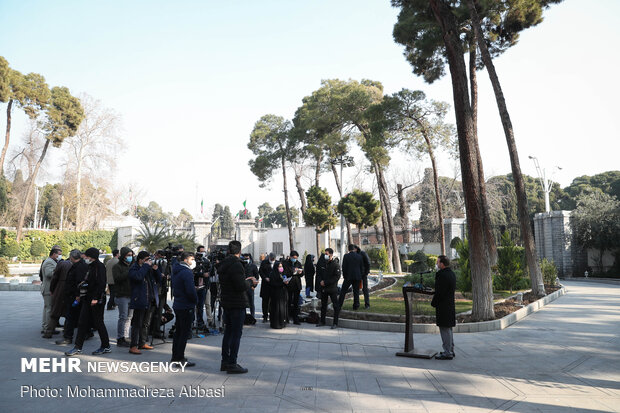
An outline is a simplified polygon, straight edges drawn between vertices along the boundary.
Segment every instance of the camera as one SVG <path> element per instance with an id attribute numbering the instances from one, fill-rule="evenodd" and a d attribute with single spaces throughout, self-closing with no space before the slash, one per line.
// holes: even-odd
<path id="1" fill-rule="evenodd" d="M 207 287 L 209 284 L 209 278 L 205 277 L 204 274 L 211 271 L 211 265 L 210 261 L 206 257 L 206 251 L 201 253 L 196 253 L 195 260 L 196 266 L 193 271 L 194 275 L 194 283 L 197 289 L 201 289 Z"/>
<path id="2" fill-rule="evenodd" d="M 89 285 L 87 281 L 83 281 L 78 284 L 80 298 L 84 298 L 87 294 Z"/>

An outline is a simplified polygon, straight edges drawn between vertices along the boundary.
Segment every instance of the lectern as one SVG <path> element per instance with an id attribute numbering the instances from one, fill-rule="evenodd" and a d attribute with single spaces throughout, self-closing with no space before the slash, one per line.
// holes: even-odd
<path id="1" fill-rule="evenodd" d="M 397 352 L 396 356 L 431 359 L 437 354 L 437 351 L 425 349 L 415 348 L 414 344 L 413 333 L 414 314 L 413 310 L 414 298 L 414 293 L 432 295 L 435 291 L 414 287 L 416 286 L 403 286 L 403 294 L 405 303 L 406 315 L 405 343 L 403 352 Z"/>

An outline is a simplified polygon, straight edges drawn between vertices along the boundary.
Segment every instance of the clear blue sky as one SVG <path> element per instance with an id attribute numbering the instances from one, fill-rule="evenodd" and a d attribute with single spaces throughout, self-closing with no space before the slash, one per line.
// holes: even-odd
<path id="1" fill-rule="evenodd" d="M 414 76 L 391 35 L 398 10 L 391 8 L 389 0 L 237 1 L 233 2 L 199 1 L 29 1 L 3 0 L 0 4 L 0 52 L 17 71 L 42 73 L 50 85 L 68 86 L 75 95 L 84 91 L 120 113 L 123 119 L 123 138 L 127 146 L 120 158 L 118 180 L 131 181 L 148 191 L 143 202 L 154 200 L 175 213 L 183 207 L 196 213 L 196 191 L 207 205 L 228 204 L 235 212 L 246 198 L 252 213 L 261 202 L 282 203 L 281 180 L 275 180 L 270 191 L 260 190 L 247 165 L 251 155 L 246 145 L 254 123 L 262 114 L 271 113 L 291 118 L 304 97 L 320 86 L 321 78 L 366 79 L 382 81 L 388 94 L 405 87 L 424 90 L 430 98 L 452 102 L 449 76 L 430 86 Z M 528 155 L 537 155 L 543 165 L 564 168 L 555 178 L 565 187 L 575 176 L 619 169 L 620 129 L 618 125 L 620 86 L 618 80 L 620 32 L 620 2 L 614 0 L 584 1 L 568 0 L 547 10 L 544 23 L 523 33 L 519 44 L 495 61 L 514 124 L 523 172 L 537 175 Z M 480 95 L 479 133 L 486 177 L 510 172 L 506 145 L 486 72 L 479 73 Z M 57 180 L 60 167 L 56 153 L 49 162 L 50 173 L 40 183 Z M 18 142 L 26 120 L 16 113 L 12 142 Z M 453 175 L 453 161 L 443 158 L 441 168 L 444 175 Z M 428 161 L 420 161 L 410 167 L 427 168 Z M 0 129 L 4 131 L 5 119 L 1 115 Z M 333 181 L 327 174 L 322 181 Z"/>

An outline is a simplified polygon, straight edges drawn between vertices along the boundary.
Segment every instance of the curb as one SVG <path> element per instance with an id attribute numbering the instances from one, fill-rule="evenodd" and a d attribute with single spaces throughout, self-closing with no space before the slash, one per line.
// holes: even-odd
<path id="1" fill-rule="evenodd" d="M 517 322 L 531 314 L 538 311 L 561 296 L 566 295 L 566 287 L 564 287 L 500 319 L 482 322 L 457 324 L 452 331 L 455 333 L 469 333 L 502 330 Z M 339 327 L 363 330 L 405 333 L 406 324 L 404 323 L 355 320 L 339 318 Z M 439 334 L 439 328 L 433 324 L 417 324 L 413 323 L 413 333 L 432 334 Z M 331 323 L 334 317 L 326 317 Z"/>

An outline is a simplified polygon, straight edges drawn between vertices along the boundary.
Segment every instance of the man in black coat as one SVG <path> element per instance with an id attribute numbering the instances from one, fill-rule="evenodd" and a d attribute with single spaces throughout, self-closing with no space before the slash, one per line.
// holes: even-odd
<path id="1" fill-rule="evenodd" d="M 357 310 L 359 307 L 359 287 L 363 272 L 363 260 L 361 255 L 357 253 L 357 247 L 351 243 L 348 247 L 348 253 L 343 257 L 342 270 L 344 280 L 341 289 L 339 300 L 339 307 L 342 308 L 348 289 L 352 286 L 354 298 L 353 310 Z"/>
<path id="2" fill-rule="evenodd" d="M 82 258 L 82 254 L 80 250 L 74 249 L 69 253 L 69 259 L 72 265 L 68 271 L 63 289 L 63 293 L 65 296 L 65 322 L 63 335 L 63 339 L 55 341 L 57 345 L 70 344 L 73 342 L 74 331 L 77 326 L 81 308 L 81 304 L 79 301 L 80 294 L 78 284 L 83 281 L 88 271 L 88 266 Z"/>
<path id="3" fill-rule="evenodd" d="M 317 327 L 326 326 L 326 321 L 327 303 L 328 297 L 330 298 L 333 306 L 334 314 L 332 329 L 338 328 L 337 327 L 340 308 L 338 301 L 338 282 L 341 276 L 340 265 L 338 259 L 333 257 L 333 249 L 329 248 L 325 248 L 325 271 L 320 282 L 321 290 L 321 312 L 320 321 Z"/>
<path id="4" fill-rule="evenodd" d="M 270 274 L 272 270 L 276 260 L 275 254 L 272 251 L 267 258 L 261 262 L 259 269 L 259 275 L 261 279 L 260 296 L 262 301 L 263 323 L 266 323 L 268 320 L 269 309 L 271 296 L 270 279 Z"/>
<path id="5" fill-rule="evenodd" d="M 365 309 L 370 307 L 369 297 L 368 280 L 368 276 L 370 272 L 370 260 L 368 254 L 364 251 L 358 246 L 356 248 L 357 252 L 362 258 L 363 263 L 362 282 L 363 286 L 362 289 L 364 297 L 365 305 Z"/>
<path id="6" fill-rule="evenodd" d="M 257 285 L 258 281 L 253 277 L 246 277 L 245 270 L 240 258 L 241 250 L 241 243 L 235 240 L 230 242 L 228 250 L 229 254 L 223 262 L 217 267 L 221 292 L 221 304 L 224 311 L 223 315 L 225 326 L 225 330 L 222 342 L 222 358 L 220 371 L 225 371 L 229 374 L 238 374 L 247 373 L 247 369 L 237 364 L 237 359 L 243 327 L 245 319 L 246 309 L 249 305 L 247 296 L 247 292 L 253 285 Z"/>
<path id="7" fill-rule="evenodd" d="M 450 261 L 445 255 L 440 255 L 437 260 L 437 266 L 438 270 L 435 277 L 435 292 L 431 304 L 436 310 L 436 325 L 439 327 L 443 345 L 443 351 L 434 358 L 440 360 L 450 360 L 454 358 L 454 348 L 452 327 L 456 326 L 455 307 L 455 301 L 456 277 L 450 266 Z"/>
<path id="8" fill-rule="evenodd" d="M 284 273 L 290 280 L 286 286 L 288 297 L 289 314 L 293 319 L 293 323 L 296 325 L 300 325 L 299 316 L 300 309 L 299 304 L 300 291 L 302 286 L 301 279 L 304 275 L 303 267 L 299 259 L 299 253 L 293 249 L 290 253 L 290 258 L 283 261 Z"/>

